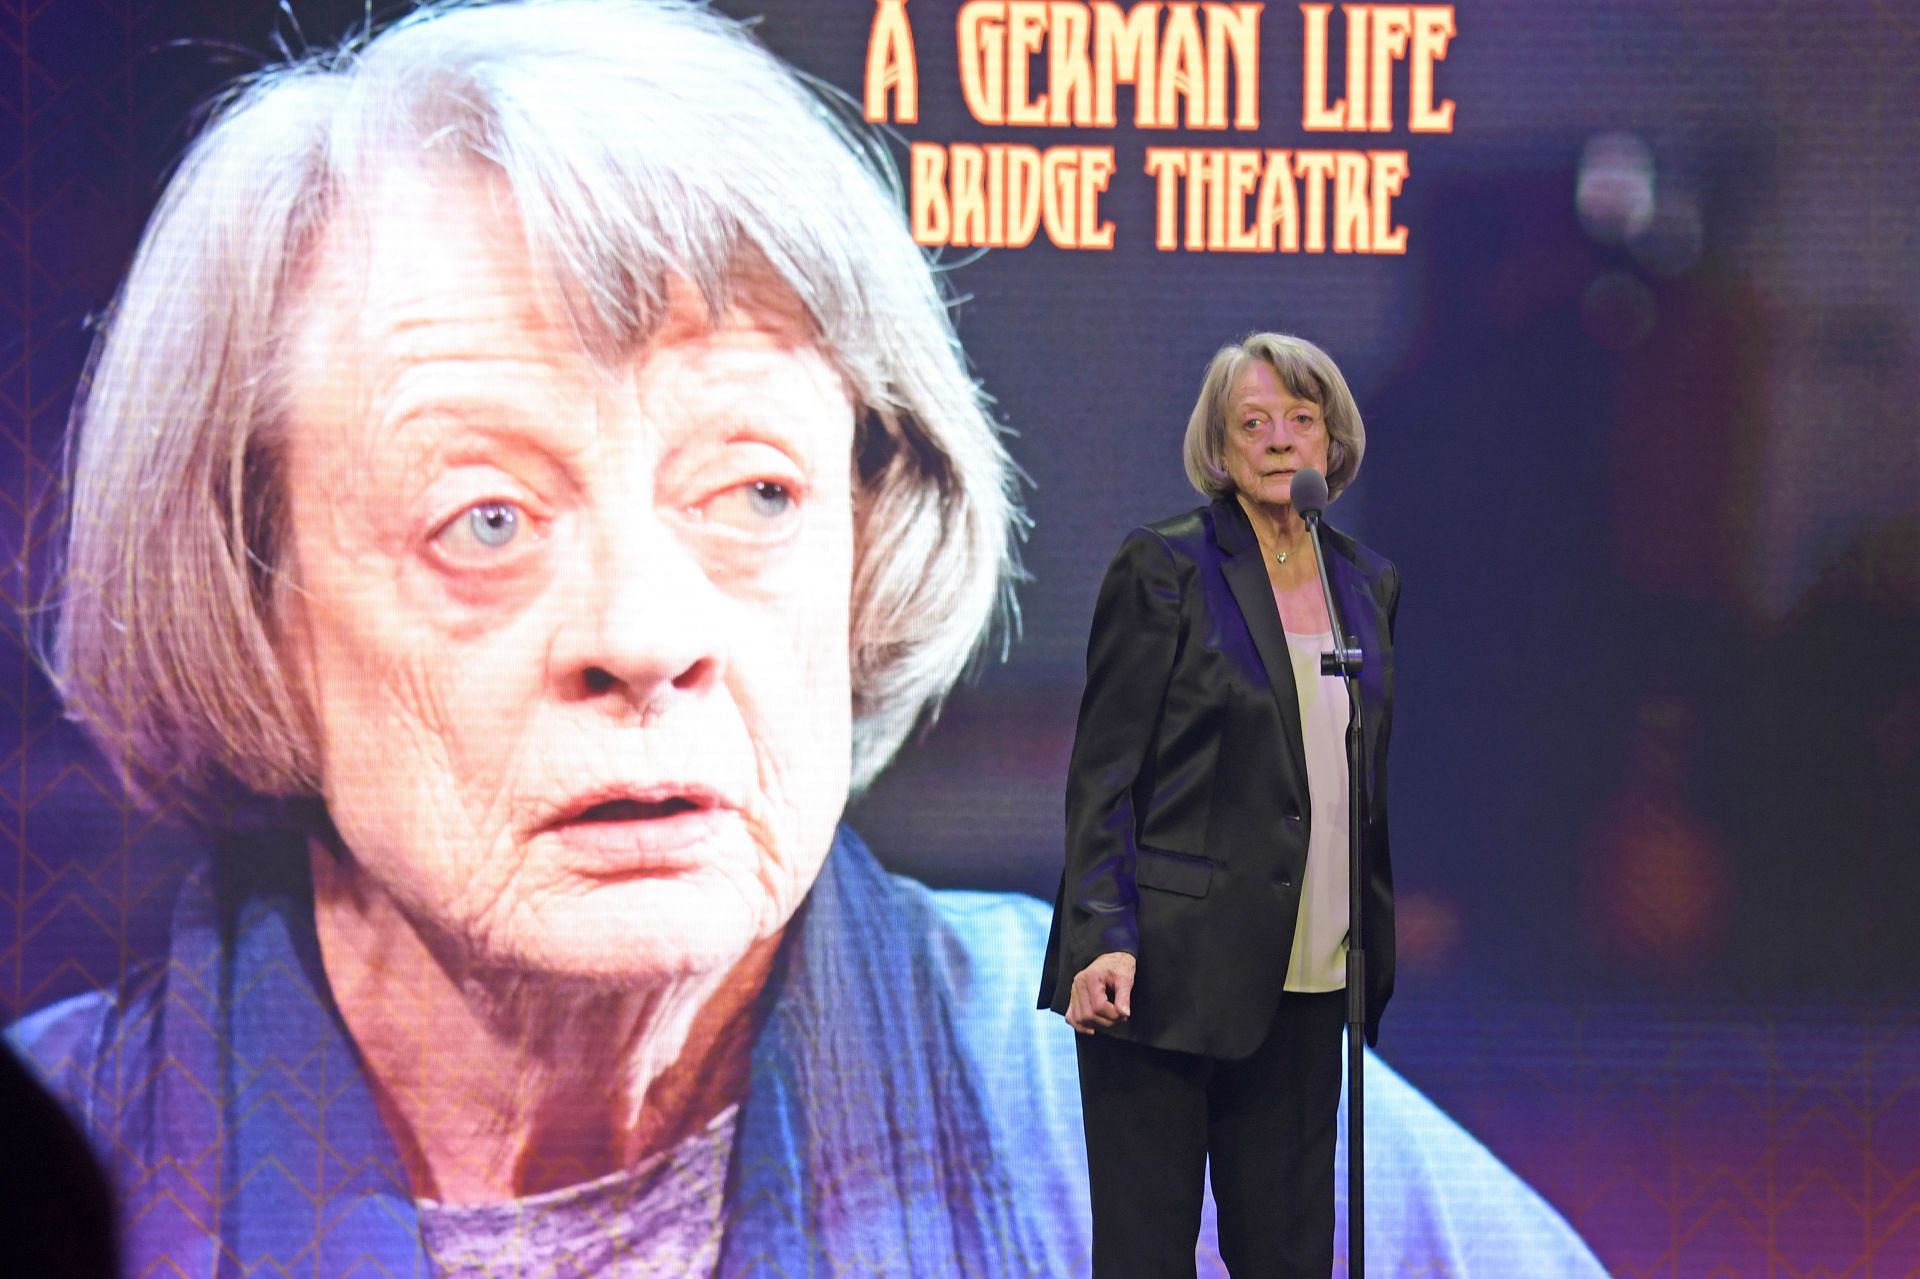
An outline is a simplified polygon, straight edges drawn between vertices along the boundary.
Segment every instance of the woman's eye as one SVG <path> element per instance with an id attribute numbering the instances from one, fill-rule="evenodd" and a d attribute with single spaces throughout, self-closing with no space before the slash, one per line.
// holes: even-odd
<path id="1" fill-rule="evenodd" d="M 520 534 L 524 520 L 523 512 L 515 504 L 501 501 L 487 501 L 470 506 L 441 531 L 437 539 L 444 542 L 454 539 L 462 539 L 489 550 L 497 550 L 508 546 Z"/>
<path id="2" fill-rule="evenodd" d="M 747 487 L 749 504 L 755 513 L 769 519 L 776 518 L 786 513 L 793 504 L 793 496 L 786 486 L 772 481 L 756 481 Z"/>
<path id="3" fill-rule="evenodd" d="M 704 513 L 707 519 L 742 532 L 764 534 L 775 529 L 798 509 L 798 496 L 789 485 L 774 480 L 758 480 L 738 485 L 719 493 L 707 503 Z"/>

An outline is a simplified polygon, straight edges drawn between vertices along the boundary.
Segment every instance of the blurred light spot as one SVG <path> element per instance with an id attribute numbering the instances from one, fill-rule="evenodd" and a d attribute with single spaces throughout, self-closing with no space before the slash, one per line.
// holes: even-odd
<path id="1" fill-rule="evenodd" d="M 1666 967 L 1711 957 L 1727 927 L 1731 898 L 1731 856 L 1716 829 L 1694 810 L 1688 793 L 1703 747 L 1700 712 L 1692 703 L 1675 695 L 1655 694 L 1637 704 L 1621 781 L 1600 809 L 1581 842 L 1581 916 L 1596 953 L 1640 967 Z"/>
<path id="2" fill-rule="evenodd" d="M 1611 350 L 1624 351 L 1642 344 L 1653 332 L 1657 317 L 1657 305 L 1651 290 L 1634 275 L 1624 272 L 1610 272 L 1594 279 L 1583 294 L 1581 305 L 1583 326 L 1590 337 L 1598 344 Z"/>
<path id="3" fill-rule="evenodd" d="M 1402 962 L 1418 968 L 1431 970 L 1445 967 L 1457 951 L 1462 931 L 1461 912 L 1455 903 L 1437 894 L 1407 892 L 1395 904 L 1395 926 L 1396 948 Z"/>
<path id="4" fill-rule="evenodd" d="M 1619 844 L 1611 869 L 1613 893 L 1608 904 L 1613 941 L 1621 948 L 1657 960 L 1677 960 L 1709 950 L 1712 937 L 1723 929 L 1727 890 L 1724 852 L 1705 830 L 1682 814 L 1657 810 L 1641 813 Z"/>
<path id="5" fill-rule="evenodd" d="M 1653 224 L 1655 213 L 1653 153 L 1640 138 L 1625 132 L 1600 134 L 1589 140 L 1582 154 L 1576 188 L 1576 208 L 1587 233 L 1602 244 L 1626 244 Z"/>
<path id="6" fill-rule="evenodd" d="M 1703 249 L 1704 233 L 1701 215 L 1697 204 L 1690 196 L 1668 194 L 1660 199 L 1649 225 L 1631 240 L 1629 248 L 1636 261 L 1652 274 L 1667 277 L 1680 275 L 1697 264 Z"/>

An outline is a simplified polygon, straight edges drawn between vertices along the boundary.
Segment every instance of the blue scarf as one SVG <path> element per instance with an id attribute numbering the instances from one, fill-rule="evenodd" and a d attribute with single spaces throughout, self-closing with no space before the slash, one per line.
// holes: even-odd
<path id="1" fill-rule="evenodd" d="M 409 1187 L 322 973 L 304 848 L 292 843 L 236 850 L 182 885 L 167 963 L 125 991 L 94 1044 L 77 1048 L 85 1076 L 74 1088 L 112 1162 L 122 1203 L 126 1274 L 179 1273 L 201 1279 L 261 1273 L 328 1276 L 431 1276 Z M 959 1009 L 936 961 L 941 926 L 921 895 L 903 891 L 844 827 L 781 948 L 767 1021 L 754 1048 L 725 1191 L 720 1275 L 1018 1275 L 1038 1270 L 1032 1207 L 1014 1203 L 971 1064 L 953 1025 Z"/>

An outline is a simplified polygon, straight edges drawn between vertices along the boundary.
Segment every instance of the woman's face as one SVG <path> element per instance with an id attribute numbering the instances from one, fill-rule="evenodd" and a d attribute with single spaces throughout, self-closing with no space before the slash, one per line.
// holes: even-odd
<path id="1" fill-rule="evenodd" d="M 590 364 L 536 281 L 519 224 L 483 177 L 447 173 L 385 182 L 356 236 L 337 232 L 321 252 L 288 357 L 292 414 L 284 461 L 293 546 L 282 615 L 288 655 L 303 679 L 319 725 L 328 811 L 364 888 L 389 895 L 415 927 L 488 969 L 622 982 L 711 971 L 786 925 L 817 875 L 848 792 L 850 764 L 849 604 L 853 562 L 851 398 L 787 296 L 749 286 L 717 324 L 680 288 L 662 331 L 610 377 Z"/>
<path id="2" fill-rule="evenodd" d="M 1238 376 L 1228 402 L 1225 466 L 1235 489 L 1247 499 L 1271 507 L 1290 505 L 1290 487 L 1294 472 L 1309 466 L 1327 473 L 1330 442 L 1321 406 L 1292 395 L 1273 368 L 1262 358 L 1249 359 Z"/>

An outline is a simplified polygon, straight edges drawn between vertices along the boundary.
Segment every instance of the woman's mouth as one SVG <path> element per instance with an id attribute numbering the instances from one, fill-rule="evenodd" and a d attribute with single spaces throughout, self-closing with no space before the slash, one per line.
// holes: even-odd
<path id="1" fill-rule="evenodd" d="M 737 811 L 696 793 L 675 792 L 644 797 L 622 796 L 586 802 L 546 826 L 540 834 L 558 843 L 568 861 L 595 878 L 620 878 L 670 875 L 710 864 L 713 858 L 711 845 L 738 821 Z"/>
<path id="2" fill-rule="evenodd" d="M 702 806 L 686 796 L 674 796 L 661 801 L 646 801 L 630 799 L 618 799 L 593 804 L 572 820 L 585 823 L 647 821 L 676 816 L 681 813 L 698 810 Z"/>

